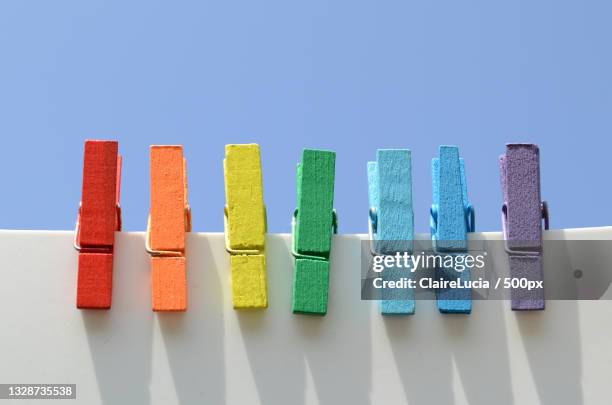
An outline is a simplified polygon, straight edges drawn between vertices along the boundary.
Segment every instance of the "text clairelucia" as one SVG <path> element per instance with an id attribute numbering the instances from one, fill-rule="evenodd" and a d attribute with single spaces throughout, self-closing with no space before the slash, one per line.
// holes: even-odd
<path id="1" fill-rule="evenodd" d="M 372 282 L 375 289 L 414 289 L 418 288 L 425 289 L 454 289 L 458 288 L 473 289 L 487 289 L 491 286 L 489 281 L 481 278 L 472 280 L 463 280 L 459 278 L 454 279 L 440 278 L 430 278 L 424 277 L 417 280 L 405 277 L 394 280 L 385 280 L 381 277 L 372 279 Z"/>

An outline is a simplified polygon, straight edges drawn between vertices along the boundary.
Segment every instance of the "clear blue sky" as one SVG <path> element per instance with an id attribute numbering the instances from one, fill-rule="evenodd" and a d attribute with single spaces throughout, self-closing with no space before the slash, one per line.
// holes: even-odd
<path id="1" fill-rule="evenodd" d="M 431 189 L 430 162 L 440 144 L 458 144 L 466 162 L 469 197 L 476 208 L 477 230 L 499 230 L 501 197 L 497 159 L 507 141 L 537 142 L 541 147 L 543 196 L 549 201 L 553 228 L 612 225 L 610 167 L 612 147 L 612 23 L 612 1 L 543 1 L 287 1 L 41 1 L 7 0 L 0 3 L 0 119 L 2 191 L 0 229 L 73 229 L 80 195 L 83 139 L 90 138 L 118 139 L 124 159 L 122 199 L 125 230 L 145 230 L 148 207 L 148 145 L 153 144 L 183 144 L 188 162 L 189 187 L 195 231 L 222 231 L 224 198 L 222 163 L 225 143 L 258 142 L 262 148 L 265 199 L 268 209 L 269 231 L 288 232 L 295 199 L 295 167 L 303 147 L 327 148 L 337 152 L 335 205 L 339 212 L 341 233 L 367 232 L 367 161 L 374 158 L 377 148 L 411 148 L 416 231 L 427 231 Z"/>

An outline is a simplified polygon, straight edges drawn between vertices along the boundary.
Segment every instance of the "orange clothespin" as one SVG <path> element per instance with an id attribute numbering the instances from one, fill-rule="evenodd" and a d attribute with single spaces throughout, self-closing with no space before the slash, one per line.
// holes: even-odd
<path id="1" fill-rule="evenodd" d="M 121 167 L 121 157 L 118 153 L 118 141 L 109 141 L 87 140 L 84 146 L 84 157 L 82 187 L 82 196 L 78 213 L 74 243 L 75 248 L 78 252 L 78 270 L 76 306 L 80 309 L 107 309 L 111 308 L 113 263 L 114 231 L 121 231 L 121 212 L 119 204 Z"/>
<path id="2" fill-rule="evenodd" d="M 187 199 L 186 165 L 183 156 L 182 146 L 152 145 L 150 149 L 150 210 L 147 228 L 146 243 L 146 249 L 151 256 L 151 273 L 152 307 L 153 311 L 185 311 L 187 306 L 186 288 L 185 233 L 191 231 L 191 214 Z"/>

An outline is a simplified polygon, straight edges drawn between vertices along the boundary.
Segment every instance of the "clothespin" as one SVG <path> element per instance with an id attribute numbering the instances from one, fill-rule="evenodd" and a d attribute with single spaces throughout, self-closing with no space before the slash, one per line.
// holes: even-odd
<path id="1" fill-rule="evenodd" d="M 297 207 L 294 213 L 292 224 L 292 253 L 295 259 L 295 268 L 293 282 L 293 292 L 292 309 L 294 313 L 325 315 L 327 311 L 329 275 L 329 259 L 331 248 L 331 234 L 337 232 L 337 218 L 333 206 L 333 202 L 335 167 L 335 153 L 328 151 L 304 149 L 302 155 L 302 160 L 297 167 Z"/>
<path id="2" fill-rule="evenodd" d="M 533 144 L 506 144 L 506 154 L 499 157 L 502 192 L 504 201 L 502 209 L 502 221 L 506 250 L 509 256 L 511 278 L 526 279 L 530 281 L 543 282 L 542 253 L 542 220 L 544 220 L 544 229 L 549 229 L 549 220 L 547 202 L 541 201 L 540 188 L 540 175 L 539 152 L 538 146 Z M 512 310 L 541 310 L 545 308 L 544 292 L 543 288 L 528 289 L 524 288 L 513 288 L 511 292 L 511 304 Z"/>
<path id="3" fill-rule="evenodd" d="M 378 149 L 376 162 L 368 162 L 368 185 L 370 209 L 369 216 L 369 222 L 370 240 L 373 245 L 372 251 L 373 255 L 392 255 L 406 252 L 411 254 L 413 250 L 413 221 L 411 171 L 411 151 L 406 149 Z M 404 289 L 385 289 L 381 290 L 380 310 L 383 315 L 395 315 L 414 314 L 415 308 L 414 291 L 408 288 Z M 385 268 L 380 275 L 384 281 L 399 281 L 403 276 L 408 278 L 412 275 L 410 269 L 390 268 Z"/>
<path id="4" fill-rule="evenodd" d="M 187 306 L 186 287 L 185 232 L 191 232 L 191 213 L 187 200 L 187 188 L 186 165 L 181 146 L 152 145 L 150 149 L 150 211 L 147 228 L 146 249 L 151 256 L 151 270 L 152 310 L 157 311 L 185 311 Z"/>
<path id="5" fill-rule="evenodd" d="M 265 243 L 266 219 L 263 198 L 261 164 L 259 144 L 248 144 L 246 145 L 226 145 L 224 165 L 226 203 L 224 214 L 225 241 L 226 249 L 230 254 L 230 263 L 232 294 L 232 301 L 234 309 L 253 308 L 267 308 L 266 264 L 264 247 Z"/>
<path id="6" fill-rule="evenodd" d="M 439 146 L 439 158 L 432 159 L 432 178 L 433 200 L 430 217 L 432 241 L 435 253 L 447 255 L 452 254 L 459 255 L 467 253 L 467 232 L 474 232 L 475 226 L 474 208 L 468 202 L 463 158 L 459 158 L 459 148 L 452 146 Z M 437 302 L 439 311 L 443 313 L 470 313 L 472 300 L 471 295 L 471 289 L 463 288 L 436 289 Z M 471 274 L 467 268 L 461 272 L 452 267 L 441 266 L 436 268 L 436 279 L 459 280 L 463 283 L 471 281 Z"/>
<path id="7" fill-rule="evenodd" d="M 82 197 L 79 209 L 76 227 L 74 245 L 78 253 L 78 273 L 76 306 L 80 309 L 107 309 L 111 308 L 114 238 L 114 231 L 121 231 L 121 212 L 119 204 L 121 167 L 121 157 L 118 153 L 118 141 L 109 141 L 87 140 L 84 146 L 84 156 L 82 190 Z"/>

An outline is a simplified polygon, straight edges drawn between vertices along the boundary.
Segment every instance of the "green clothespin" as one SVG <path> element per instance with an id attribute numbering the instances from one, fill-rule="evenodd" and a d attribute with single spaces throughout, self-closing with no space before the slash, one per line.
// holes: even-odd
<path id="1" fill-rule="evenodd" d="M 329 276 L 329 258 L 331 247 L 331 234 L 337 232 L 337 223 L 336 214 L 333 208 L 333 203 L 335 168 L 335 152 L 307 149 L 303 149 L 302 160 L 297 167 L 297 207 L 294 213 L 292 224 L 292 253 L 295 259 L 293 285 L 292 311 L 296 313 L 320 315 L 325 315 L 327 311 Z"/>

